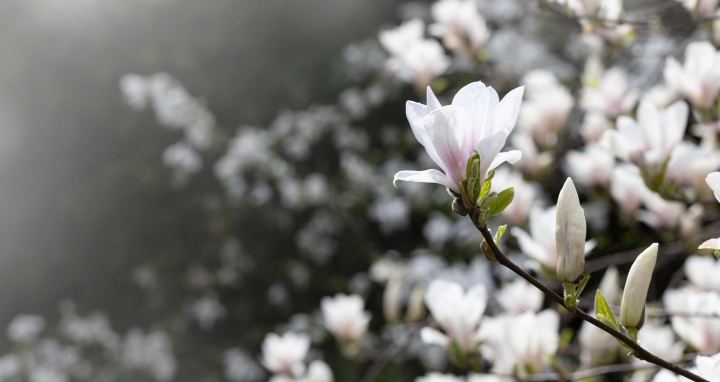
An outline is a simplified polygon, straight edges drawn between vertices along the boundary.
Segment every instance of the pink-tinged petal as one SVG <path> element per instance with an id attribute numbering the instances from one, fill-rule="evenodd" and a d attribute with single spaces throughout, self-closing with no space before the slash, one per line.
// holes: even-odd
<path id="1" fill-rule="evenodd" d="M 715 63 L 716 50 L 712 44 L 706 41 L 691 42 L 687 47 L 685 57 L 685 66 L 686 72 L 698 77 L 707 77 L 712 73 Z"/>
<path id="2" fill-rule="evenodd" d="M 454 185 L 465 179 L 466 166 L 469 154 L 463 151 L 465 136 L 465 131 L 467 124 L 467 115 L 461 108 L 450 105 L 441 108 L 428 114 L 424 119 L 425 123 L 425 128 L 442 163 L 440 165 L 446 175 Z"/>
<path id="3" fill-rule="evenodd" d="M 479 153 L 481 162 L 480 169 L 481 174 L 483 177 L 480 181 L 484 181 L 484 177 L 487 173 L 501 150 L 504 146 L 508 134 L 502 131 L 484 139 L 477 145 L 476 149 Z"/>
<path id="4" fill-rule="evenodd" d="M 524 85 L 509 92 L 494 109 L 492 134 L 502 131 L 509 135 L 516 123 L 521 107 L 524 90 Z"/>
<path id="5" fill-rule="evenodd" d="M 668 154 L 673 147 L 682 140 L 687 126 L 689 110 L 687 103 L 681 100 L 674 103 L 667 108 L 663 116 L 663 120 L 665 132 L 665 142 L 663 142 L 664 147 Z"/>
<path id="6" fill-rule="evenodd" d="M 430 157 L 438 166 L 442 167 L 442 163 L 432 142 L 425 128 L 423 119 L 427 114 L 427 106 L 413 101 L 407 101 L 406 106 L 406 115 L 410 124 L 413 133 L 417 141 L 423 146 Z"/>
<path id="7" fill-rule="evenodd" d="M 710 188 L 713 192 L 717 200 L 720 202 L 720 172 L 711 172 L 706 178 L 706 182 Z"/>
<path id="8" fill-rule="evenodd" d="M 441 172 L 435 169 L 428 169 L 430 170 L 418 171 L 399 171 L 394 177 L 393 183 L 397 188 L 396 183 L 398 180 L 424 183 L 434 183 L 443 185 L 451 189 L 456 192 L 460 192 L 458 184 L 452 184 L 448 178 Z"/>
<path id="9" fill-rule="evenodd" d="M 488 171 L 492 170 L 496 168 L 503 163 L 506 162 L 513 164 L 520 160 L 522 157 L 522 152 L 518 150 L 511 150 L 511 151 L 499 153 L 492 162 L 488 170 Z"/>
<path id="10" fill-rule="evenodd" d="M 441 108 L 441 104 L 437 98 L 434 94 L 430 86 L 428 86 L 426 95 L 427 101 L 427 112 L 428 114 L 433 111 L 437 110 Z"/>
<path id="11" fill-rule="evenodd" d="M 440 332 L 435 329 L 428 327 L 422 328 L 420 333 L 421 339 L 423 343 L 433 345 L 437 345 L 443 348 L 447 348 L 450 343 L 450 338 L 444 334 Z"/>
<path id="12" fill-rule="evenodd" d="M 474 148 L 481 139 L 491 134 L 493 113 L 499 102 L 499 98 L 497 92 L 491 87 L 487 87 L 481 82 L 476 82 L 465 86 L 453 98 L 452 105 L 458 106 L 464 109 L 468 115 L 469 121 L 469 127 L 467 131 L 466 142 L 469 148 Z"/>

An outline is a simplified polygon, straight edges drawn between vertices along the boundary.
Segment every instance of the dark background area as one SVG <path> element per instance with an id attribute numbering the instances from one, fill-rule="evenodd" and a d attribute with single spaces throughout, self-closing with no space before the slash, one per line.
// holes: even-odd
<path id="1" fill-rule="evenodd" d="M 221 0 L 0 0 L 0 292 L 0 327 L 4 327 L 18 313 L 36 313 L 54 317 L 58 300 L 71 299 L 83 310 L 97 309 L 108 314 L 117 330 L 151 321 L 148 313 L 138 309 L 138 301 L 144 297 L 129 277 L 134 265 L 155 257 L 190 256 L 197 223 L 192 216 L 204 216 L 199 201 L 190 201 L 170 186 L 170 173 L 161 163 L 161 151 L 179 138 L 179 133 L 159 127 L 151 112 L 136 113 L 122 102 L 117 80 L 125 73 L 151 74 L 162 70 L 178 78 L 193 95 L 205 100 L 221 128 L 231 134 L 239 124 L 267 125 L 281 109 L 302 109 L 313 103 L 333 102 L 345 83 L 341 53 L 345 44 L 374 35 L 381 24 L 397 22 L 396 1 L 378 0 L 237 1 Z M 8 348 L 4 335 L 1 348 Z"/>

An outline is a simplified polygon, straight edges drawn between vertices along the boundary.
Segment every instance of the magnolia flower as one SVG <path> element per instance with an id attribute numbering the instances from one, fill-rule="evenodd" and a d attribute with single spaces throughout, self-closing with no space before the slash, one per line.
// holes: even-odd
<path id="1" fill-rule="evenodd" d="M 613 128 L 613 123 L 602 114 L 595 112 L 587 112 L 584 117 L 580 129 L 581 134 L 586 143 L 595 143 L 599 141 L 604 132 Z"/>
<path id="2" fill-rule="evenodd" d="M 325 362 L 318 360 L 311 362 L 308 368 L 307 374 L 303 382 L 334 382 L 334 376 L 331 369 Z"/>
<path id="3" fill-rule="evenodd" d="M 700 316 L 715 316 L 720 315 L 720 295 L 716 292 L 703 292 L 693 287 L 689 286 L 679 289 L 666 291 L 663 297 L 663 302 L 667 311 L 683 313 L 679 315 L 671 315 L 672 328 L 680 338 L 701 353 L 714 353 L 720 351 L 720 325 L 718 325 L 717 318 Z M 692 317 L 693 313 L 699 315 Z"/>
<path id="4" fill-rule="evenodd" d="M 614 134 L 613 147 L 615 153 L 619 158 L 633 163 L 640 167 L 644 166 L 656 176 L 663 164 L 669 157 L 673 149 L 682 139 L 686 129 L 689 109 L 685 101 L 678 101 L 664 110 L 659 110 L 649 102 L 641 102 L 637 111 L 637 122 L 628 116 L 620 116 L 617 120 L 618 131 Z"/>
<path id="5" fill-rule="evenodd" d="M 534 70 L 525 75 L 522 82 L 526 85 L 527 98 L 523 105 L 518 123 L 518 127 L 523 131 L 531 135 L 536 143 L 542 146 L 552 144 L 557 140 L 557 132 L 563 128 L 574 105 L 574 99 L 568 90 L 560 84 L 551 72 L 543 70 Z"/>
<path id="6" fill-rule="evenodd" d="M 709 15 L 714 14 L 718 7 L 718 0 L 681 0 L 682 5 L 689 11 L 701 15 Z"/>
<path id="7" fill-rule="evenodd" d="M 615 166 L 615 160 L 612 154 L 597 145 L 587 145 L 583 151 L 572 150 L 568 151 L 564 165 L 567 173 L 575 179 L 582 185 L 587 187 L 604 186 L 608 184 L 613 170 Z"/>
<path id="8" fill-rule="evenodd" d="M 516 315 L 528 312 L 538 312 L 542 307 L 544 296 L 543 292 L 523 279 L 519 278 L 516 280 L 506 284 L 496 293 L 496 298 L 506 314 Z"/>
<path id="9" fill-rule="evenodd" d="M 442 328 L 445 334 L 429 327 L 422 328 L 421 337 L 425 343 L 438 345 L 447 348 L 453 340 L 460 349 L 466 352 L 474 351 L 478 343 L 477 333 L 476 332 L 487 303 L 487 292 L 484 284 L 478 284 L 472 287 L 465 293 L 461 285 L 443 280 L 433 280 L 429 285 L 425 295 L 425 302 L 433 317 Z"/>
<path id="10" fill-rule="evenodd" d="M 716 258 L 712 256 L 703 257 L 699 256 L 691 256 L 686 261 L 684 265 L 685 274 L 692 283 L 703 291 L 715 291 L 720 293 L 720 279 L 717 277 L 720 273 L 720 261 Z"/>
<path id="11" fill-rule="evenodd" d="M 473 0 L 440 0 L 432 5 L 432 14 L 437 23 L 429 25 L 430 34 L 442 38 L 444 45 L 448 48 L 458 52 L 470 58 L 474 56 L 477 52 L 487 41 L 490 35 L 485 20 L 478 11 L 476 2 Z"/>
<path id="12" fill-rule="evenodd" d="M 531 209 L 529 220 L 529 233 L 518 227 L 512 227 L 510 231 L 513 236 L 518 240 L 518 244 L 525 255 L 534 261 L 537 269 L 542 272 L 545 277 L 552 278 L 551 273 L 556 271 L 557 265 L 557 244 L 555 240 L 556 218 L 556 205 L 544 210 L 538 207 Z M 594 247 L 594 243 L 592 240 L 585 243 L 585 251 L 586 253 Z"/>
<path id="13" fill-rule="evenodd" d="M 556 268 L 558 279 L 562 282 L 578 283 L 585 270 L 585 250 L 586 224 L 584 212 L 580 204 L 577 192 L 571 178 L 567 178 L 565 183 L 559 194 L 556 212 L 556 220 L 555 235 L 558 261 Z"/>
<path id="14" fill-rule="evenodd" d="M 304 373 L 305 369 L 304 359 L 306 358 L 310 345 L 310 339 L 309 335 L 300 333 L 288 332 L 281 336 L 271 332 L 267 334 L 261 346 L 262 351 L 261 362 L 263 366 L 273 373 L 278 374 L 282 374 L 293 377 L 299 377 Z"/>
<path id="15" fill-rule="evenodd" d="M 531 136 L 520 131 L 518 131 L 511 137 L 511 142 L 513 147 L 521 151 L 524 159 L 517 164 L 523 171 L 531 174 L 535 174 L 552 163 L 553 159 L 552 152 L 548 151 L 542 152 L 539 151 Z"/>
<path id="16" fill-rule="evenodd" d="M 716 198 L 720 203 L 720 172 L 714 172 L 707 175 L 706 182 Z M 711 249 L 720 250 L 720 239 L 711 239 L 706 241 L 699 246 L 699 249 Z"/>
<path id="17" fill-rule="evenodd" d="M 647 209 L 635 211 L 635 218 L 656 229 L 675 230 L 683 218 L 687 210 L 686 206 L 683 202 L 675 201 L 669 201 L 663 198 L 658 194 L 649 190 L 648 192 L 641 194 L 642 201 Z"/>
<path id="18" fill-rule="evenodd" d="M 15 316 L 8 326 L 6 332 L 9 339 L 14 342 L 21 343 L 27 343 L 33 341 L 38 338 L 39 335 L 45 327 L 45 321 L 42 317 L 38 315 L 21 314 L 16 316 Z"/>
<path id="19" fill-rule="evenodd" d="M 664 109 L 666 108 L 678 100 L 678 94 L 671 88 L 665 84 L 656 85 L 645 92 L 642 97 L 642 101 L 650 103 L 659 109 Z"/>
<path id="20" fill-rule="evenodd" d="M 645 195 L 652 193 L 647 187 L 641 176 L 638 168 L 628 164 L 620 164 L 613 169 L 611 176 L 611 183 L 610 192 L 613 199 L 624 213 L 629 215 L 637 210 L 640 206 L 643 199 L 645 199 Z"/>
<path id="21" fill-rule="evenodd" d="M 560 321 L 559 315 L 556 311 L 548 309 L 537 314 L 527 313 L 512 317 L 507 324 L 507 345 L 513 355 L 518 374 L 522 376 L 539 372 L 543 370 L 547 357 L 554 354 L 557 350 L 559 342 L 559 336 L 558 332 Z"/>
<path id="22" fill-rule="evenodd" d="M 692 42 L 687 46 L 684 65 L 682 66 L 672 57 L 668 57 L 664 70 L 664 76 L 667 84 L 677 92 L 687 97 L 695 108 L 708 109 L 714 105 L 720 90 L 720 54 L 708 41 Z"/>
<path id="23" fill-rule="evenodd" d="M 660 325 L 650 321 L 638 334 L 638 340 L 642 347 L 657 356 L 668 361 L 674 362 L 681 361 L 685 345 L 682 341 L 677 341 L 673 329 L 668 325 Z M 639 363 L 646 362 L 634 357 L 633 362 Z"/>
<path id="24" fill-rule="evenodd" d="M 425 375 L 426 376 L 416 378 L 414 382 L 465 382 L 465 379 L 451 374 L 444 374 L 433 372 Z"/>
<path id="25" fill-rule="evenodd" d="M 441 184 L 460 194 L 459 183 L 466 178 L 467 161 L 475 150 L 480 154 L 482 183 L 487 172 L 495 168 L 504 162 L 515 163 L 520 159 L 522 152 L 516 150 L 500 153 L 507 137 L 513 129 L 519 113 L 523 90 L 522 86 L 512 90 L 499 103 L 497 92 L 491 87 L 487 87 L 481 82 L 475 82 L 464 87 L 456 94 L 451 105 L 442 107 L 430 88 L 427 92 L 428 106 L 411 101 L 407 102 L 406 113 L 415 137 L 425 148 L 428 154 L 443 172 L 433 169 L 422 171 L 399 171 L 394 178 L 394 183 L 398 180 Z"/>
<path id="26" fill-rule="evenodd" d="M 370 318 L 370 313 L 364 310 L 364 302 L 361 296 L 357 295 L 353 295 L 337 294 L 334 298 L 324 297 L 321 302 L 321 309 L 325 326 L 340 342 L 355 342 L 360 341 L 367 329 Z"/>
<path id="27" fill-rule="evenodd" d="M 703 183 L 708 173 L 720 167 L 720 152 L 712 148 L 707 148 L 685 141 L 680 141 L 674 148 L 670 156 L 665 175 L 665 182 L 670 183 L 675 182 L 679 185 L 689 187 L 697 193 L 697 197 L 709 196 L 708 190 Z M 713 132 L 709 139 L 714 140 L 717 134 Z M 705 143 L 705 137 L 701 142 Z"/>
<path id="28" fill-rule="evenodd" d="M 616 339 L 603 330 L 585 321 L 581 326 L 578 335 L 581 348 L 580 360 L 583 366 L 594 366 L 612 362 L 616 356 L 616 351 L 622 348 Z M 596 313 L 591 311 L 590 315 L 594 317 Z"/>
<path id="29" fill-rule="evenodd" d="M 716 354 L 713 356 L 708 357 L 704 356 L 696 356 L 696 364 L 697 374 L 702 377 L 707 379 L 711 382 L 720 382 L 720 354 Z"/>
<path id="30" fill-rule="evenodd" d="M 449 65 L 448 59 L 445 55 L 442 47 L 437 41 L 423 38 L 424 22 L 419 19 L 412 19 L 394 30 L 380 31 L 379 39 L 384 48 L 393 56 L 386 62 L 387 70 L 394 73 L 402 80 L 413 84 L 419 89 L 429 86 L 435 77 L 443 73 Z"/>
<path id="31" fill-rule="evenodd" d="M 626 77 L 625 71 L 620 68 L 612 68 L 606 71 L 603 70 L 602 65 L 597 57 L 593 56 L 588 60 L 584 82 L 584 86 L 581 92 L 580 101 L 580 105 L 589 111 L 596 112 L 604 115 L 609 118 L 614 118 L 619 115 L 626 114 L 632 110 L 640 95 L 639 89 L 630 89 Z"/>
<path id="32" fill-rule="evenodd" d="M 626 328 L 639 328 L 643 326 L 645 310 L 645 302 L 650 282 L 657 258 L 658 244 L 654 243 L 639 255 L 632 265 L 626 282 L 621 305 L 621 316 L 620 320 Z"/>

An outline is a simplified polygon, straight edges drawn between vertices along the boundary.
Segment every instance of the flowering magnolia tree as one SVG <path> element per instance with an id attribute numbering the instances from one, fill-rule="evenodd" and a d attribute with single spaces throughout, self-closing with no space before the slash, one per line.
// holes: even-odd
<path id="1" fill-rule="evenodd" d="M 669 1 L 622 5 L 621 0 L 440 0 L 431 4 L 409 3 L 401 8 L 404 21 L 344 50 L 347 73 L 355 85 L 340 94 L 336 104 L 313 106 L 303 111 L 284 111 L 267 127 L 245 126 L 229 132 L 214 116 L 211 109 L 169 74 L 128 74 L 119 81 L 123 96 L 133 110 L 152 110 L 159 125 L 178 131 L 177 140 L 160 155 L 179 193 L 203 202 L 210 232 L 191 261 L 157 261 L 139 265 L 132 275 L 159 316 L 153 328 L 117 334 L 102 314 L 81 315 L 65 303 L 58 329 L 47 329 L 43 317 L 20 315 L 7 330 L 17 349 L 0 359 L 0 380 L 64 381 L 77 380 L 170 380 L 289 381 L 571 381 L 720 381 L 720 211 L 720 152 L 717 140 L 720 129 L 720 12 L 717 0 Z"/>

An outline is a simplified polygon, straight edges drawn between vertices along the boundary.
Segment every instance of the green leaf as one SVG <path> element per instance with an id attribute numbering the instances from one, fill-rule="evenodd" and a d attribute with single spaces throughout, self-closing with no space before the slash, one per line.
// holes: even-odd
<path id="1" fill-rule="evenodd" d="M 494 240 L 497 246 L 498 244 L 499 246 L 499 241 L 500 241 L 507 227 L 507 225 L 503 225 L 499 227 L 498 226 L 498 230 L 495 235 Z"/>
<path id="2" fill-rule="evenodd" d="M 600 314 L 598 312 L 597 316 L 598 320 L 604 323 L 609 326 L 610 326 L 614 323 L 614 319 L 612 320 L 605 316 L 606 315 Z M 619 339 L 613 336 L 621 345 L 627 348 L 629 348 L 629 346 L 627 345 Z"/>
<path id="3" fill-rule="evenodd" d="M 481 188 L 480 179 L 480 166 L 481 162 L 479 158 L 479 154 L 475 150 L 475 154 L 471 157 L 468 160 L 466 171 L 467 186 L 466 191 L 469 200 L 474 202 L 477 198 L 480 193 Z"/>
<path id="4" fill-rule="evenodd" d="M 466 179 L 468 179 L 470 177 L 471 173 L 471 168 L 472 164 L 475 159 L 479 160 L 479 153 L 476 151 L 475 150 L 475 154 L 469 158 L 468 159 L 466 167 Z"/>
<path id="5" fill-rule="evenodd" d="M 490 191 L 491 187 L 491 181 L 490 179 L 486 179 L 481 189 L 478 197 L 476 203 L 481 203 L 488 195 Z"/>
<path id="6" fill-rule="evenodd" d="M 497 198 L 491 206 L 489 211 L 488 216 L 494 216 L 502 212 L 512 201 L 514 197 L 514 189 L 515 188 L 511 187 L 505 190 L 504 190 L 498 194 Z"/>
<path id="7" fill-rule="evenodd" d="M 597 318 L 601 321 L 612 327 L 617 330 L 619 330 L 619 327 L 613 313 L 610 308 L 599 289 L 597 291 L 595 298 L 595 310 Z M 601 318 L 601 315 L 605 319 Z"/>
<path id="8" fill-rule="evenodd" d="M 489 172 L 488 173 L 485 180 L 488 181 L 488 180 L 492 180 L 495 174 L 495 170 L 494 169 Z"/>
<path id="9" fill-rule="evenodd" d="M 497 199 L 498 195 L 494 192 L 491 192 L 482 202 L 479 207 L 479 218 L 478 220 L 482 223 L 484 223 L 488 216 L 487 214 L 491 207 Z"/>

